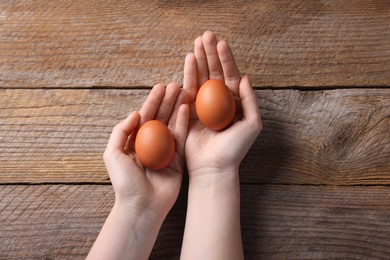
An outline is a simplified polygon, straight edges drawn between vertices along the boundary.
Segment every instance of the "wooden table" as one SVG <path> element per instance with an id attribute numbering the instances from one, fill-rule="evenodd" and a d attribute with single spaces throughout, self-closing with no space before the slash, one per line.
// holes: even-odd
<path id="1" fill-rule="evenodd" d="M 221 1 L 217 3 L 190 1 L 20 1 L 0 1 L 0 259 L 83 259 L 89 251 L 113 204 L 113 191 L 101 158 L 113 126 L 131 111 L 139 109 L 152 86 L 159 82 L 166 84 L 173 80 L 182 83 L 184 56 L 193 49 L 193 40 L 207 29 L 211 30 L 230 43 L 242 73 L 250 75 L 255 86 L 264 123 L 264 129 L 241 165 L 241 211 L 244 248 L 247 259 L 320 258 L 388 258 L 390 254 L 390 1 L 308 1 Z M 185 219 L 187 183 L 185 181 L 179 198 L 162 228 L 150 259 L 175 259 L 179 257 Z"/>

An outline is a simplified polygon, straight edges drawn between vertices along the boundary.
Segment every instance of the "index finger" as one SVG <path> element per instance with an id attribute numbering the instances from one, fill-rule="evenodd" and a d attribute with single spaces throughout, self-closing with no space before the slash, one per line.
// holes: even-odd
<path id="1" fill-rule="evenodd" d="M 155 116 L 162 101 L 165 94 L 165 87 L 160 84 L 156 84 L 153 88 L 149 94 L 141 109 L 140 110 L 140 125 L 141 125 L 147 121 L 150 120 L 154 119 Z"/>
<path id="2" fill-rule="evenodd" d="M 225 82 L 226 85 L 228 86 L 235 96 L 239 96 L 239 91 L 238 89 L 241 77 L 241 76 L 236 63 L 232 52 L 231 49 L 226 41 L 222 40 L 218 42 L 217 47 L 219 57 L 222 65 Z"/>
<path id="3" fill-rule="evenodd" d="M 217 40 L 215 34 L 210 31 L 206 31 L 203 35 L 202 37 L 205 51 L 207 57 L 208 71 L 209 75 L 209 79 L 216 79 L 224 81 L 224 78 L 221 64 L 217 49 Z"/>
<path id="4" fill-rule="evenodd" d="M 194 54 L 192 53 L 188 53 L 185 59 L 184 70 L 184 72 L 183 87 L 187 93 L 188 102 L 191 103 L 195 101 L 198 89 L 197 74 L 197 69 L 196 58 Z"/>

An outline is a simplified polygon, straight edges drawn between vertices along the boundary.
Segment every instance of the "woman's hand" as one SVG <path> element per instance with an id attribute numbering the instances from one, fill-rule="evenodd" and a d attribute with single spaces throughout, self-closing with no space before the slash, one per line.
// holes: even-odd
<path id="1" fill-rule="evenodd" d="M 130 209 L 142 211 L 146 210 L 150 213 L 154 214 L 158 217 L 164 218 L 172 207 L 177 198 L 180 188 L 182 179 L 184 160 L 184 147 L 187 135 L 189 112 L 188 106 L 182 103 L 186 95 L 176 83 L 170 83 L 166 88 L 159 84 L 153 88 L 139 112 L 133 112 L 124 120 L 115 126 L 104 154 L 104 161 L 108 171 L 116 196 L 116 202 Z M 137 128 L 145 122 L 153 119 L 157 119 L 166 124 L 173 134 L 175 141 L 175 154 L 174 159 L 168 167 L 158 171 L 154 171 L 143 167 L 136 155 L 134 151 L 134 141 Z"/>
<path id="2" fill-rule="evenodd" d="M 194 45 L 194 53 L 188 54 L 185 60 L 184 73 L 184 88 L 187 92 L 191 111 L 190 127 L 186 144 L 185 151 L 190 178 L 209 173 L 222 172 L 237 172 L 241 161 L 257 137 L 262 128 L 262 124 L 256 97 L 248 77 L 247 76 L 241 77 L 229 45 L 224 41 L 218 41 L 212 32 L 206 31 L 204 34 L 196 39 Z M 236 119 L 229 127 L 221 131 L 214 131 L 207 128 L 197 118 L 194 104 L 199 87 L 208 79 L 216 79 L 224 81 L 236 99 L 238 109 Z"/>
<path id="3" fill-rule="evenodd" d="M 262 125 L 256 98 L 248 77 L 241 77 L 230 48 L 225 41 L 218 41 L 213 33 L 206 32 L 195 40 L 194 54 L 188 54 L 185 61 L 184 72 L 184 88 L 187 92 L 191 110 L 191 116 L 188 135 L 185 148 L 186 160 L 189 173 L 189 182 L 187 216 L 181 255 L 181 259 L 244 259 L 241 235 L 240 222 L 240 199 L 239 164 L 261 131 Z M 214 131 L 207 128 L 197 118 L 194 104 L 199 86 L 208 79 L 223 80 L 235 97 L 238 109 L 236 117 L 232 124 L 222 131 Z"/>
<path id="4" fill-rule="evenodd" d="M 155 85 L 139 112 L 133 112 L 124 120 L 115 126 L 103 157 L 116 195 L 115 204 L 89 254 L 87 259 L 148 259 L 163 221 L 176 200 L 179 192 L 182 179 L 184 160 L 184 147 L 187 135 L 189 112 L 188 106 L 183 103 L 185 92 L 180 90 L 178 84 L 172 83 L 165 88 L 161 85 Z M 138 126 L 151 119 L 157 119 L 166 124 L 173 134 L 176 144 L 174 161 L 167 167 L 158 171 L 152 171 L 142 166 L 134 151 L 134 138 Z"/>

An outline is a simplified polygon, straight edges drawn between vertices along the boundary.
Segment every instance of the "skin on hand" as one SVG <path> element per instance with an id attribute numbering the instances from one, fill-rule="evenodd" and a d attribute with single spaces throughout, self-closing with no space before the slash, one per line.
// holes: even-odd
<path id="1" fill-rule="evenodd" d="M 202 168 L 213 168 L 226 172 L 237 171 L 240 163 L 243 158 L 248 151 L 262 129 L 262 123 L 256 97 L 250 82 L 248 76 L 241 77 L 241 76 L 229 45 L 223 40 L 218 41 L 212 32 L 206 31 L 204 34 L 196 39 L 194 45 L 194 53 L 189 53 L 185 59 L 184 72 L 184 88 L 187 92 L 191 111 L 190 126 L 185 149 L 186 159 L 190 177 L 196 172 L 203 172 Z M 238 113 L 236 121 L 226 129 L 222 131 L 214 131 L 205 127 L 197 118 L 194 104 L 198 89 L 207 79 L 216 79 L 224 81 L 234 96 L 237 102 Z"/>
<path id="2" fill-rule="evenodd" d="M 184 104 L 185 94 L 176 83 L 171 83 L 165 88 L 159 84 L 154 87 L 139 112 L 133 112 L 124 120 L 115 126 L 108 143 L 103 158 L 115 192 L 115 204 L 87 258 L 92 259 L 147 259 L 152 249 L 163 221 L 179 195 L 182 178 L 184 161 L 184 148 L 188 130 L 189 112 L 188 105 Z M 137 129 L 141 124 L 152 119 L 157 119 L 168 125 L 175 139 L 175 156 L 173 162 L 167 167 L 158 171 L 153 171 L 143 167 L 139 161 L 134 151 L 134 138 Z"/>
<path id="3" fill-rule="evenodd" d="M 116 198 L 114 207 L 106 221 L 88 257 L 92 259 L 120 259 L 124 258 L 137 259 L 146 259 L 150 253 L 163 220 L 176 200 L 180 189 L 185 153 L 190 177 L 187 217 L 181 258 L 186 259 L 243 259 L 239 211 L 240 206 L 239 193 L 238 166 L 261 130 L 262 125 L 255 95 L 248 77 L 241 77 L 230 48 L 225 41 L 218 41 L 213 33 L 206 32 L 195 41 L 194 53 L 186 56 L 184 74 L 184 88 L 186 92 L 180 90 L 177 84 L 169 84 L 166 89 L 160 85 L 155 86 L 139 112 L 134 112 L 115 127 L 104 155 L 104 159 L 115 193 Z M 222 79 L 237 99 L 239 111 L 237 120 L 225 130 L 216 132 L 204 127 L 197 118 L 194 104 L 198 88 L 207 79 Z M 151 119 L 157 119 L 167 124 L 174 136 L 176 144 L 175 160 L 165 169 L 158 171 L 147 170 L 141 165 L 134 152 L 134 136 L 138 126 Z M 188 94 L 187 100 L 191 106 L 182 104 L 185 97 L 184 92 Z M 208 184 L 211 179 L 211 185 L 199 186 L 202 182 Z"/>
<path id="4" fill-rule="evenodd" d="M 126 119 L 115 126 L 104 154 L 103 158 L 111 180 L 116 196 L 116 200 L 120 203 L 130 207 L 142 209 L 147 209 L 160 215 L 165 216 L 171 208 L 176 200 L 181 186 L 184 161 L 184 146 L 187 135 L 189 110 L 187 105 L 183 103 L 185 93 L 181 91 L 179 86 L 175 83 L 171 83 L 165 88 L 159 84 L 155 85 L 147 98 L 140 111 L 131 113 Z M 137 158 L 134 149 L 135 130 L 145 122 L 152 119 L 156 119 L 166 124 L 173 134 L 175 141 L 175 156 L 173 162 L 164 169 L 158 171 L 154 171 L 143 167 Z"/>
<path id="5" fill-rule="evenodd" d="M 255 94 L 247 76 L 241 77 L 230 48 L 225 41 L 218 41 L 212 32 L 207 31 L 195 40 L 194 52 L 187 55 L 184 68 L 184 88 L 187 92 L 191 113 L 190 125 L 185 150 L 187 164 L 189 175 L 189 183 L 187 216 L 181 255 L 181 259 L 212 259 L 235 260 L 244 258 L 240 224 L 240 188 L 238 171 L 240 162 L 248 151 L 262 129 L 262 124 Z M 235 121 L 227 128 L 221 131 L 214 131 L 204 127 L 197 117 L 194 105 L 199 86 L 208 79 L 223 80 L 233 94 L 237 103 L 238 113 Z"/>

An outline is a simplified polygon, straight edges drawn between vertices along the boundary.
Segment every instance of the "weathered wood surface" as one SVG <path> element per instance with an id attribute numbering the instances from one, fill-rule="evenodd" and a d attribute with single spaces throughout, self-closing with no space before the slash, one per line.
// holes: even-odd
<path id="1" fill-rule="evenodd" d="M 390 254 L 390 187 L 350 187 L 291 185 L 251 185 L 242 187 L 242 206 L 241 213 L 245 252 L 249 259 L 345 259 L 386 259 Z"/>
<path id="2" fill-rule="evenodd" d="M 24 1 L 1 1 L 0 6 L 0 86 L 15 88 L 117 86 L 150 86 L 161 81 L 166 84 L 172 80 L 181 82 L 184 55 L 191 50 L 194 38 L 206 30 L 212 30 L 231 44 L 242 72 L 253 76 L 255 86 L 309 86 L 375 86 L 390 85 L 390 2 L 373 0 L 343 1 L 231 1 L 205 2 L 193 1 L 52 1 L 46 0 Z"/>
<path id="3" fill-rule="evenodd" d="M 322 258 L 337 258 L 386 259 L 390 254 L 390 187 L 345 187 L 294 185 L 242 185 L 242 228 L 246 259 L 279 259 L 284 257 L 305 259 Z M 25 258 L 54 259 L 60 258 L 83 259 L 90 249 L 113 204 L 114 197 L 111 185 L 2 185 L 0 191 L 0 258 L 27 259 Z M 183 234 L 186 205 L 186 188 L 184 186 L 179 199 L 162 228 L 150 259 L 178 259 Z"/>
<path id="4" fill-rule="evenodd" d="M 242 164 L 242 183 L 279 183 L 344 185 L 351 184 L 390 184 L 390 89 L 339 89 L 320 91 L 276 90 L 256 90 L 264 123 L 264 129 Z M 93 183 L 109 182 L 102 160 L 102 155 L 113 126 L 125 117 L 129 112 L 140 108 L 149 91 L 143 90 L 9 90 L 0 90 L 0 183 L 84 182 Z"/>
<path id="5" fill-rule="evenodd" d="M 390 2 L 373 0 L 311 1 L 183 1 L 31 1 L 0 1 L 0 259 L 84 259 L 91 247 L 113 204 L 114 195 L 101 157 L 113 126 L 133 110 L 139 109 L 151 86 L 159 82 L 182 81 L 184 56 L 191 50 L 194 38 L 209 29 L 230 43 L 242 73 L 252 75 L 264 123 L 263 131 L 242 163 L 241 169 L 242 229 L 246 259 L 309 259 L 318 258 L 389 259 L 390 249 Z M 185 184 L 177 202 L 162 228 L 150 259 L 178 259 L 183 232 L 187 197 Z"/>

